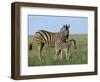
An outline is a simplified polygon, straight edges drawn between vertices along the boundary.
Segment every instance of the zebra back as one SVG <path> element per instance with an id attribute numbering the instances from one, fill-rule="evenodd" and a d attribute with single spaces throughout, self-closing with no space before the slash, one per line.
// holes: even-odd
<path id="1" fill-rule="evenodd" d="M 42 30 L 40 30 L 36 32 L 33 39 L 35 40 L 36 44 L 41 44 L 42 43 L 46 44 L 50 46 L 54 46 L 55 42 L 55 34 L 57 33 L 54 33 Z"/>
<path id="2" fill-rule="evenodd" d="M 35 43 L 41 45 L 42 44 L 46 44 L 50 46 L 54 46 L 52 47 L 57 46 L 59 46 L 57 45 L 63 42 L 66 42 L 66 38 L 67 40 L 69 36 L 69 27 L 71 26 L 63 25 L 63 26 L 60 31 L 61 32 L 54 33 L 43 30 L 41 30 L 37 31 L 34 35 L 33 40 Z M 34 40 L 35 40 L 36 41 L 34 41 Z M 31 46 L 30 47 L 31 49 Z"/>

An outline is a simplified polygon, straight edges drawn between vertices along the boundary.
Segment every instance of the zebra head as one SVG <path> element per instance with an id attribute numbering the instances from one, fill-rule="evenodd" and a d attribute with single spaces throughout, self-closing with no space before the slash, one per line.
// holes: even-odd
<path id="1" fill-rule="evenodd" d="M 68 24 L 64 25 L 63 26 L 60 31 L 62 37 L 66 38 L 67 40 L 69 37 L 69 31 L 70 25 L 66 25 Z"/>

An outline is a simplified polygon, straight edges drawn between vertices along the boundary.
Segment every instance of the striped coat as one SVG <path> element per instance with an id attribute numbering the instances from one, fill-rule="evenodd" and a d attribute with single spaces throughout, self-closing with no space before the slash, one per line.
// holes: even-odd
<path id="1" fill-rule="evenodd" d="M 40 30 L 36 32 L 33 39 L 35 39 L 36 43 L 36 44 L 40 45 L 42 43 L 46 44 L 50 46 L 53 46 L 54 48 L 55 42 L 55 38 L 56 38 L 54 33 L 42 30 Z"/>
<path id="2" fill-rule="evenodd" d="M 33 38 L 33 42 L 32 43 L 33 43 L 35 39 L 36 44 L 35 42 L 35 44 L 39 45 L 39 59 L 41 62 L 41 53 L 44 46 L 46 44 L 50 46 L 55 47 L 55 52 L 56 52 L 55 56 L 55 60 L 57 57 L 56 56 L 58 55 L 58 51 L 57 47 L 59 47 L 57 45 L 62 42 L 66 42 L 66 38 L 67 40 L 69 36 L 69 28 L 70 26 L 66 24 L 67 25 L 63 25 L 63 26 L 60 30 L 60 32 L 54 33 L 43 30 L 40 30 L 35 33 Z M 30 49 L 32 49 L 32 45 L 31 43 L 30 47 Z"/>

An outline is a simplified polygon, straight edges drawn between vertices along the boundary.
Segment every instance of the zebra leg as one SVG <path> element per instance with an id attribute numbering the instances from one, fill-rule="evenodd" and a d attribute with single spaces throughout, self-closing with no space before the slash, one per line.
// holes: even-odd
<path id="1" fill-rule="evenodd" d="M 60 52 L 60 50 L 56 49 L 55 60 L 59 59 L 58 58 L 58 56 Z"/>
<path id="2" fill-rule="evenodd" d="M 60 55 L 61 60 L 62 58 L 62 54 L 63 52 L 62 49 L 60 53 L 62 53 Z"/>
<path id="3" fill-rule="evenodd" d="M 55 60 L 57 60 L 57 48 L 55 46 Z"/>
<path id="4" fill-rule="evenodd" d="M 70 58 L 70 49 L 68 49 L 68 61 Z"/>
<path id="5" fill-rule="evenodd" d="M 70 52 L 68 52 L 68 61 L 70 58 Z"/>
<path id="6" fill-rule="evenodd" d="M 66 51 L 66 61 L 68 58 L 68 49 L 64 50 Z"/>
<path id="7" fill-rule="evenodd" d="M 40 43 L 42 44 L 39 46 L 39 59 L 41 62 L 41 53 L 44 46 L 44 43 Z"/>

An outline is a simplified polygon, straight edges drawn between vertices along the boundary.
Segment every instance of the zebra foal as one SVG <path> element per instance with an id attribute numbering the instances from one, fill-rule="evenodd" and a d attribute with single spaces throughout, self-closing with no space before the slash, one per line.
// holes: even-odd
<path id="1" fill-rule="evenodd" d="M 77 49 L 75 48 L 77 48 L 76 45 L 76 41 L 73 39 L 71 39 L 65 42 L 60 43 L 58 47 L 57 47 L 59 52 L 56 57 L 58 57 L 59 54 L 62 60 L 63 51 L 64 52 L 66 52 L 66 59 L 70 59 L 71 54 L 70 56 L 71 48 Z"/>

